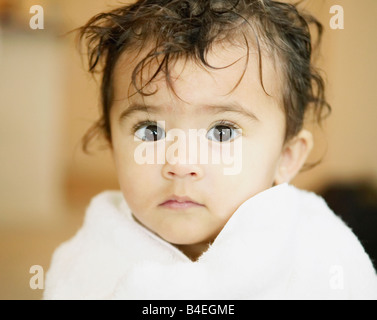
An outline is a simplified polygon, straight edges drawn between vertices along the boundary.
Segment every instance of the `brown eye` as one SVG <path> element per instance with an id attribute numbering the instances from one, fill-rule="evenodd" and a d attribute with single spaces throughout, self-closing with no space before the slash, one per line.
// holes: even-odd
<path id="1" fill-rule="evenodd" d="M 161 139 L 165 138 L 165 133 L 163 129 L 154 124 L 149 124 L 141 126 L 137 131 L 136 129 L 135 136 L 144 141 L 157 141 Z"/>
<path id="2" fill-rule="evenodd" d="M 215 141 L 220 142 L 226 142 L 232 140 L 238 135 L 237 128 L 230 124 L 219 124 L 221 125 L 217 125 L 210 129 L 207 135 L 207 139 Z"/>

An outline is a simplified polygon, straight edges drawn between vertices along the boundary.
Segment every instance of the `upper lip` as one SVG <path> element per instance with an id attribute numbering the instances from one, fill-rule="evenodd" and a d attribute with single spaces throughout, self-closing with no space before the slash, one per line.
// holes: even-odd
<path id="1" fill-rule="evenodd" d="M 169 197 L 166 201 L 161 204 L 163 204 L 169 201 L 176 201 L 181 203 L 186 202 L 190 202 L 195 203 L 201 205 L 201 204 L 193 200 L 189 197 L 185 196 L 181 196 L 173 195 Z"/>

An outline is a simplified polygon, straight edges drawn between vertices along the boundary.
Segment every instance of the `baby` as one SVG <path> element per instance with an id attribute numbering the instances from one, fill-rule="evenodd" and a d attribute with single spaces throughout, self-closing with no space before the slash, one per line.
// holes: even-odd
<path id="1" fill-rule="evenodd" d="M 105 136 L 112 151 L 121 191 L 109 191 L 96 196 L 88 207 L 83 227 L 75 236 L 56 250 L 46 281 L 45 299 L 354 299 L 377 298 L 377 278 L 371 262 L 355 235 L 327 206 L 323 199 L 313 193 L 300 190 L 289 184 L 304 166 L 313 145 L 312 134 L 304 128 L 304 117 L 312 112 L 320 123 L 325 110 L 331 111 L 324 97 L 324 81 L 312 66 L 312 46 L 308 23 L 313 22 L 321 35 L 322 26 L 314 17 L 299 13 L 294 5 L 267 0 L 140 0 L 134 3 L 94 17 L 80 30 L 81 40 L 87 42 L 90 72 L 101 71 L 102 116 L 85 137 L 85 146 L 99 133 Z"/>

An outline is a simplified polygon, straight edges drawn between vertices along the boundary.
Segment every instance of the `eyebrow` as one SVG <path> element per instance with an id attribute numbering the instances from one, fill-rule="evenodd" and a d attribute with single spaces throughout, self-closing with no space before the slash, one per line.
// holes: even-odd
<path id="1" fill-rule="evenodd" d="M 208 105 L 201 108 L 205 109 L 208 112 L 215 114 L 226 112 L 230 112 L 237 113 L 243 116 L 245 116 L 255 121 L 259 121 L 256 115 L 251 111 L 246 109 L 238 103 L 230 103 L 225 105 Z M 164 108 L 158 106 L 141 104 L 137 103 L 132 103 L 128 108 L 121 113 L 119 121 L 123 121 L 127 118 L 131 117 L 131 115 L 135 113 L 140 112 L 151 114 L 160 114 L 164 112 Z"/>

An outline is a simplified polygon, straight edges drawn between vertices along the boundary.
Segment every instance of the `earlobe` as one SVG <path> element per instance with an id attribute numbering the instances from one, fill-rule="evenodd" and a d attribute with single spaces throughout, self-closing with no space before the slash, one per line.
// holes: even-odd
<path id="1" fill-rule="evenodd" d="M 313 147 L 313 138 L 312 133 L 304 129 L 303 129 L 283 147 L 280 160 L 276 171 L 275 180 L 275 184 L 279 184 L 287 182 L 289 183 L 298 173 L 303 166 L 311 151 Z"/>

